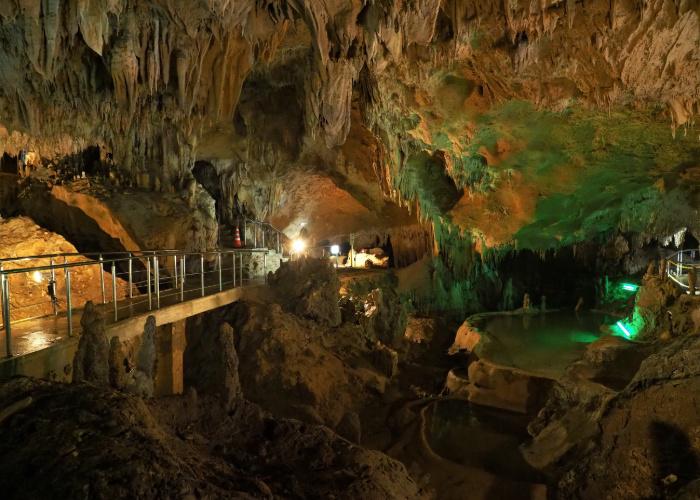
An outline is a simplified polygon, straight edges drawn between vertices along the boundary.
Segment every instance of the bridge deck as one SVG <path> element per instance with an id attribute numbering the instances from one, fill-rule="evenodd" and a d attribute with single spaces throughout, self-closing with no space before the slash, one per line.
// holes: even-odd
<path id="1" fill-rule="evenodd" d="M 50 316 L 12 323 L 13 356 L 22 356 L 48 347 L 68 337 L 68 322 L 65 312 L 56 316 Z M 153 308 L 149 310 L 147 296 L 141 295 L 133 298 L 118 301 L 118 323 L 133 318 L 162 312 L 166 307 L 184 303 L 180 299 L 180 291 L 171 289 L 160 292 L 160 309 L 155 308 L 155 297 L 153 297 Z M 201 289 L 199 285 L 192 284 L 187 286 L 184 292 L 184 302 L 202 298 Z M 97 305 L 103 313 L 107 326 L 115 324 L 113 309 L 113 303 Z M 82 309 L 74 309 L 73 314 L 73 336 L 78 335 L 81 330 L 80 321 L 82 314 Z M 217 283 L 205 284 L 205 297 L 210 297 L 221 293 Z M 255 280 L 246 280 L 245 286 L 263 284 L 263 278 Z M 7 353 L 4 341 L 0 343 L 0 356 L 6 357 Z M 223 284 L 223 291 L 229 291 L 234 289 L 230 281 Z M 0 335 L 4 335 L 4 329 L 0 328 Z M 221 306 L 216 305 L 205 310 Z"/>

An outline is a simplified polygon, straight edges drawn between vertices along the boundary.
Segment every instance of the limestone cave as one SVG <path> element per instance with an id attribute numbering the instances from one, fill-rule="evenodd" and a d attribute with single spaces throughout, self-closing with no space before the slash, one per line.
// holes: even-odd
<path id="1" fill-rule="evenodd" d="M 700 499 L 700 0 L 0 0 L 0 498 L 7 499 L 465 499 Z"/>

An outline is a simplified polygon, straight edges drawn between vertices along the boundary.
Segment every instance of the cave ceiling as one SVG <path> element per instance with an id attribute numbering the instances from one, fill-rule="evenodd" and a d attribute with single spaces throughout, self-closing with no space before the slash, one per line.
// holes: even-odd
<path id="1" fill-rule="evenodd" d="M 511 246 L 540 249 L 579 242 L 617 229 L 664 236 L 686 226 L 699 232 L 700 130 L 696 123 L 700 98 L 700 3 L 696 0 L 529 1 L 451 0 L 373 1 L 89 0 L 3 0 L 0 5 L 0 146 L 10 155 L 26 148 L 49 160 L 96 145 L 112 153 L 113 168 L 133 178 L 157 178 L 159 189 L 181 189 L 197 159 L 209 161 L 232 182 L 258 214 L 289 228 L 306 220 L 319 237 L 350 231 L 422 222 L 431 228 L 439 245 L 466 235 L 480 247 Z"/>

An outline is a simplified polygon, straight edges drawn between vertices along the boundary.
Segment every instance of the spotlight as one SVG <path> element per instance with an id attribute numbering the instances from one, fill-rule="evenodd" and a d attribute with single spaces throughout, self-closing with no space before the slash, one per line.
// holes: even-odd
<path id="1" fill-rule="evenodd" d="M 43 276 L 41 272 L 39 271 L 33 271 L 31 275 L 31 279 L 36 283 L 41 283 L 43 280 Z"/>
<path id="2" fill-rule="evenodd" d="M 336 245 L 332 245 L 330 249 L 331 253 L 331 254 L 336 256 L 339 255 L 340 251 L 340 249 L 339 245 L 335 244 Z"/>
<path id="3" fill-rule="evenodd" d="M 639 288 L 638 285 L 630 283 L 622 283 L 621 286 L 623 290 L 635 292 Z"/>
<path id="4" fill-rule="evenodd" d="M 294 253 L 302 253 L 306 248 L 306 242 L 302 239 L 294 239 L 292 243 L 292 249 Z"/>

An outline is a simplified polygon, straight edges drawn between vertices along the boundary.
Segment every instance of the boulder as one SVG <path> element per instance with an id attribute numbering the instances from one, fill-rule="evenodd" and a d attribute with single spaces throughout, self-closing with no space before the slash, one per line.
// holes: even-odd
<path id="1" fill-rule="evenodd" d="M 341 313 L 339 305 L 339 291 L 340 285 L 335 268 L 326 260 L 306 258 L 296 260 L 283 263 L 277 271 L 270 276 L 269 284 L 277 293 L 279 301 L 285 310 L 304 318 L 313 320 L 323 325 L 336 326 L 341 323 Z"/>

